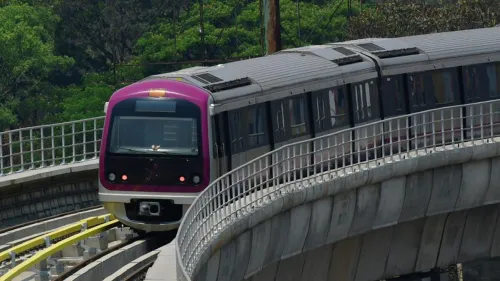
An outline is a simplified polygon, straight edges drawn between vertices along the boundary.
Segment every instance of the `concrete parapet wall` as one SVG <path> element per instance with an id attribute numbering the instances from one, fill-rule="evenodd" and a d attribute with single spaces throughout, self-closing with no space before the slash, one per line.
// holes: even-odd
<path id="1" fill-rule="evenodd" d="M 313 249 L 285 259 L 266 264 L 258 273 L 247 278 L 246 281 L 272 281 L 277 280 L 300 281 L 325 281 L 329 280 L 348 281 L 352 280 L 359 281 L 376 280 L 421 271 L 426 271 L 431 268 L 437 266 L 445 267 L 449 264 L 482 258 L 499 257 L 500 235 L 500 228 L 498 218 L 500 203 L 466 210 L 432 216 L 377 229 L 364 234 L 342 240 Z M 222 251 L 219 258 L 222 266 Z"/>
<path id="2" fill-rule="evenodd" d="M 44 218 L 66 212 L 97 205 L 99 204 L 97 192 L 98 190 L 98 160 L 94 160 L 84 162 L 58 166 L 28 171 L 17 173 L 7 176 L 0 177 L 0 228 L 3 228 L 33 220 Z"/>
<path id="3" fill-rule="evenodd" d="M 500 143 L 490 143 L 478 146 L 457 148 L 390 163 L 367 170 L 362 170 L 346 176 L 289 193 L 238 221 L 222 231 L 204 252 L 195 269 L 195 280 L 243 280 L 268 273 L 280 280 L 300 280 L 303 272 L 310 271 L 317 279 L 310 277 L 306 280 L 322 280 L 334 268 L 342 278 L 334 280 L 371 280 L 388 276 L 427 270 L 435 266 L 496 255 L 494 237 L 499 236 L 495 231 L 497 222 L 498 206 L 488 206 L 500 202 L 500 150 Z M 318 260 L 336 260 L 335 264 L 323 264 Z M 272 273 L 274 263 L 277 269 Z"/>

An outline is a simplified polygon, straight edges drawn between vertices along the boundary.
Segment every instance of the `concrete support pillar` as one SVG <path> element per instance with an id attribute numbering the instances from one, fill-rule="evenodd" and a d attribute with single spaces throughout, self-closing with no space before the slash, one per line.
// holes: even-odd
<path id="1" fill-rule="evenodd" d="M 51 267 L 50 270 L 51 274 L 54 275 L 58 275 L 58 276 L 64 273 L 65 271 L 65 267 L 64 263 L 58 260 L 56 261 L 55 262 L 55 266 Z"/>
<path id="2" fill-rule="evenodd" d="M 39 274 L 35 276 L 35 280 L 38 281 L 49 281 L 51 280 L 51 276 L 47 261 L 46 260 L 42 260 L 37 266 L 39 270 Z"/>
<path id="3" fill-rule="evenodd" d="M 83 256 L 84 260 L 88 259 L 93 256 L 97 254 L 97 249 L 93 247 L 89 247 L 84 251 Z"/>

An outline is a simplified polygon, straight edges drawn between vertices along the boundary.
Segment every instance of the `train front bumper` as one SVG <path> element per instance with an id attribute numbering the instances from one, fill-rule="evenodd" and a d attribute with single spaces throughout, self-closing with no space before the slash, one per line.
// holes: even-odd
<path id="1" fill-rule="evenodd" d="M 128 226 L 134 229 L 141 230 L 147 232 L 162 232 L 177 229 L 180 225 L 182 219 L 177 221 L 169 222 L 151 223 L 138 221 L 129 219 L 126 214 L 125 207 L 124 203 L 110 202 L 103 202 L 103 206 L 107 211 L 115 216 L 119 221 Z M 183 216 L 187 208 L 188 210 L 189 205 L 183 205 Z"/>
<path id="2" fill-rule="evenodd" d="M 199 194 L 200 193 L 183 193 L 179 194 L 167 193 L 126 192 L 118 191 L 109 191 L 100 186 L 99 195 L 99 199 L 107 211 L 115 216 L 121 222 L 129 227 L 147 232 L 160 232 L 172 230 L 178 228 L 185 214 L 189 207 L 194 201 Z M 142 221 L 139 219 L 133 219 L 128 216 L 127 213 L 125 204 L 129 203 L 133 200 L 145 200 L 149 201 L 162 200 L 171 200 L 176 205 L 182 205 L 182 215 L 180 219 L 175 221 L 160 221 L 152 222 Z"/>

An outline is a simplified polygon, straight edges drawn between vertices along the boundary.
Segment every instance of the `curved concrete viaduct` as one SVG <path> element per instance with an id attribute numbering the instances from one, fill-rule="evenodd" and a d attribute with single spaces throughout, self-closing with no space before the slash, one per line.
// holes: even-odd
<path id="1" fill-rule="evenodd" d="M 499 204 L 500 200 L 500 143 L 487 143 L 481 145 L 455 148 L 442 151 L 430 151 L 425 155 L 408 159 L 399 159 L 381 166 L 365 169 L 305 188 L 295 190 L 245 217 L 219 233 L 195 265 L 193 280 L 201 281 L 224 280 L 232 281 L 245 280 L 372 280 L 427 270 L 455 263 L 497 256 L 500 252 Z"/>

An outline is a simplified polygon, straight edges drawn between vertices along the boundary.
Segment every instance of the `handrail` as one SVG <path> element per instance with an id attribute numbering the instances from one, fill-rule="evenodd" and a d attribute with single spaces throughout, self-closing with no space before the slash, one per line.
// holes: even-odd
<path id="1" fill-rule="evenodd" d="M 0 177 L 9 175 L 25 171 L 60 165 L 97 159 L 99 155 L 100 144 L 105 116 L 90 118 L 66 122 L 22 128 L 0 132 Z"/>
<path id="2" fill-rule="evenodd" d="M 38 252 L 15 267 L 2 276 L 0 276 L 0 281 L 9 281 L 14 279 L 14 278 L 53 254 L 58 252 L 71 245 L 74 243 L 90 237 L 105 231 L 114 227 L 119 224 L 119 220 L 112 220 L 99 225 L 93 228 L 89 229 L 65 239 L 42 250 Z"/>
<path id="3" fill-rule="evenodd" d="M 197 263 L 207 248 L 219 233 L 233 222 L 247 216 L 254 211 L 297 189 L 305 188 L 318 182 L 329 181 L 337 177 L 357 172 L 363 166 L 374 167 L 394 162 L 397 157 L 403 155 L 407 158 L 418 157 L 420 152 L 426 153 L 428 149 L 439 150 L 455 148 L 461 143 L 472 140 L 472 146 L 475 140 L 485 141 L 500 135 L 500 99 L 478 103 L 434 109 L 402 116 L 393 117 L 368 124 L 342 130 L 326 135 L 289 144 L 256 158 L 232 170 L 214 181 L 197 197 L 184 216 L 178 231 L 176 242 L 176 255 L 179 280 L 191 280 L 196 274 L 199 268 Z"/>
<path id="4" fill-rule="evenodd" d="M 90 228 L 103 223 L 110 220 L 114 220 L 116 218 L 112 215 L 108 214 L 96 217 L 92 217 L 81 220 L 80 221 L 58 229 L 47 234 L 42 235 L 10 248 L 0 253 L 0 263 L 9 259 L 10 258 L 15 258 L 15 256 L 30 250 L 35 249 L 47 243 L 47 240 L 52 241 L 80 231 L 83 229 Z"/>

